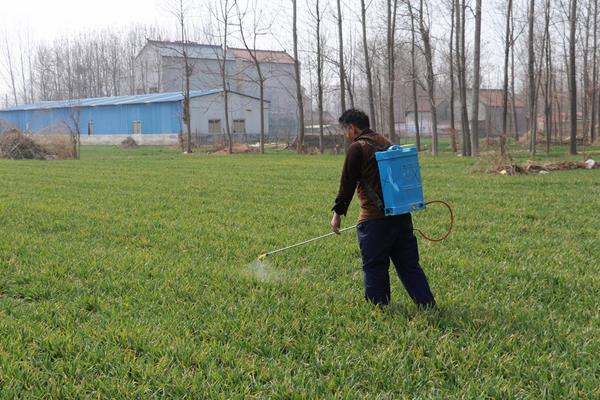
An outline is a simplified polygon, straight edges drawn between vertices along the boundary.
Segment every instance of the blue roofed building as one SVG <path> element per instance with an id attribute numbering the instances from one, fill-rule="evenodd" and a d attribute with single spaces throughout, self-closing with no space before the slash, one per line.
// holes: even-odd
<path id="1" fill-rule="evenodd" d="M 71 133 L 80 133 L 84 144 L 117 144 L 125 138 L 131 136 L 141 144 L 177 144 L 181 133 L 185 132 L 182 116 L 183 104 L 183 93 L 179 92 L 166 93 L 40 102 L 0 110 L 0 120 L 2 129 L 15 128 L 21 131 L 36 134 Z M 224 93 L 222 89 L 190 91 L 191 126 L 193 135 L 208 143 L 218 141 L 225 136 Z M 260 99 L 228 90 L 230 128 L 237 140 L 255 140 L 260 133 Z M 265 130 L 268 130 L 269 103 L 265 101 Z"/>

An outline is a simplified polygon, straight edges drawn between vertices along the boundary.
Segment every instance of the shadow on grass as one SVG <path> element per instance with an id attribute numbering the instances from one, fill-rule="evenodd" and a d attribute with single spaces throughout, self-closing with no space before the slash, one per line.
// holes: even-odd
<path id="1" fill-rule="evenodd" d="M 390 318 L 398 319 L 404 319 L 409 322 L 445 333 L 456 332 L 478 334 L 487 332 L 494 334 L 501 331 L 503 335 L 509 334 L 530 335 L 537 335 L 544 323 L 544 319 L 539 319 L 539 316 L 532 316 L 524 309 L 500 309 L 491 305 L 471 305 L 460 303 L 443 303 L 432 309 L 421 309 L 411 303 L 398 301 L 382 308 L 381 311 Z"/>

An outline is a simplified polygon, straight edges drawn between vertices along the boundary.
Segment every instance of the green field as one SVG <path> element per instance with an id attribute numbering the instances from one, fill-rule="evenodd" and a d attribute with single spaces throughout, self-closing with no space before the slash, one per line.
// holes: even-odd
<path id="1" fill-rule="evenodd" d="M 173 149 L 123 150 L 99 147 L 83 149 L 81 161 L 24 162 L 0 161 L 0 398 L 377 398 L 386 399 L 409 398 L 600 398 L 600 170 L 557 172 L 544 175 L 509 177 L 473 172 L 473 160 L 445 155 L 435 159 L 425 154 L 421 160 L 426 199 L 445 199 L 455 206 L 457 222 L 453 236 L 439 245 L 420 240 L 421 259 L 440 307 L 438 311 L 417 311 L 394 275 L 392 305 L 382 310 L 363 302 L 361 262 L 354 232 L 275 255 L 263 270 L 251 263 L 261 253 L 327 232 L 343 157 L 339 156 L 297 156 L 288 152 L 234 156 L 182 155 Z M 415 216 L 415 225 L 434 235 L 447 228 L 444 210 L 431 209 Z M 344 225 L 353 225 L 358 211 L 355 202 Z M 600 160 L 600 149 L 595 148 L 594 159 Z"/>

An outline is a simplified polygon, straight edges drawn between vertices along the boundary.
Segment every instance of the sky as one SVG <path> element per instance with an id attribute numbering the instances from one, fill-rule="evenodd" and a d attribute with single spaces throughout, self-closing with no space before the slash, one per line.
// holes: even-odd
<path id="1" fill-rule="evenodd" d="M 158 0 L 101 0 L 97 1 L 83 0 L 17 0 L 0 0 L 0 31 L 31 31 L 37 38 L 50 40 L 61 35 L 80 31 L 92 28 L 102 28 L 110 26 L 124 26 L 137 23 L 158 23 L 161 18 L 160 6 L 162 2 Z"/>
<path id="2" fill-rule="evenodd" d="M 57 38 L 92 30 L 107 29 L 116 29 L 122 32 L 129 26 L 142 24 L 160 26 L 174 32 L 176 28 L 176 19 L 168 12 L 168 5 L 172 0 L 0 0 L 0 57 L 3 53 L 7 40 L 11 45 L 12 51 L 16 54 L 21 43 L 51 42 Z M 483 62 L 490 61 L 490 57 L 485 57 L 486 49 L 490 49 L 491 55 L 502 46 L 492 32 L 501 29 L 498 8 L 493 4 L 504 4 L 499 0 L 486 0 L 484 9 Z M 291 51 L 290 16 L 286 15 L 269 16 L 273 19 L 273 31 L 277 33 L 272 39 L 264 39 L 259 47 Z M 345 26 L 355 36 L 360 33 L 358 9 L 358 0 L 344 0 L 346 17 Z M 302 40 L 302 36 L 308 37 L 312 32 L 306 21 L 310 21 L 310 15 L 306 11 L 308 0 L 300 0 L 298 4 L 300 9 L 299 24 L 305 23 L 300 28 L 301 46 L 307 46 L 307 40 Z M 439 21 L 446 18 L 445 10 L 434 10 L 442 18 L 435 18 L 432 33 L 444 42 L 449 28 L 447 21 Z M 330 22 L 325 24 L 328 40 L 334 46 L 336 38 L 334 8 L 329 6 L 324 18 Z M 287 13 L 291 8 L 289 0 L 256 0 L 261 7 L 268 11 L 272 9 L 274 3 Z M 208 0 L 195 0 L 199 6 L 191 13 L 194 20 L 202 22 L 206 7 L 200 8 Z M 0 67 L 0 95 L 9 92 L 9 83 L 5 72 Z M 382 11 L 372 9 L 373 29 L 378 29 L 379 21 L 373 15 Z M 494 61 L 487 63 L 492 68 L 497 68 L 499 63 Z M 430 3 L 440 3 L 443 1 L 439 0 Z M 0 58 L 0 65 L 5 61 Z M 500 75 L 495 71 L 494 77 Z"/>

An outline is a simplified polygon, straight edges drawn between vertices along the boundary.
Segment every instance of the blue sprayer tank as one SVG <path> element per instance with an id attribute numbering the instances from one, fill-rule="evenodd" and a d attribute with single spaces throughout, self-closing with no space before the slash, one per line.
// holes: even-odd
<path id="1" fill-rule="evenodd" d="M 408 213 L 425 209 L 426 205 L 423 196 L 422 184 L 417 149 L 413 146 L 401 146 L 395 145 L 384 151 L 376 152 L 375 155 L 378 165 L 383 196 L 384 207 L 386 216 L 390 216 Z"/>

